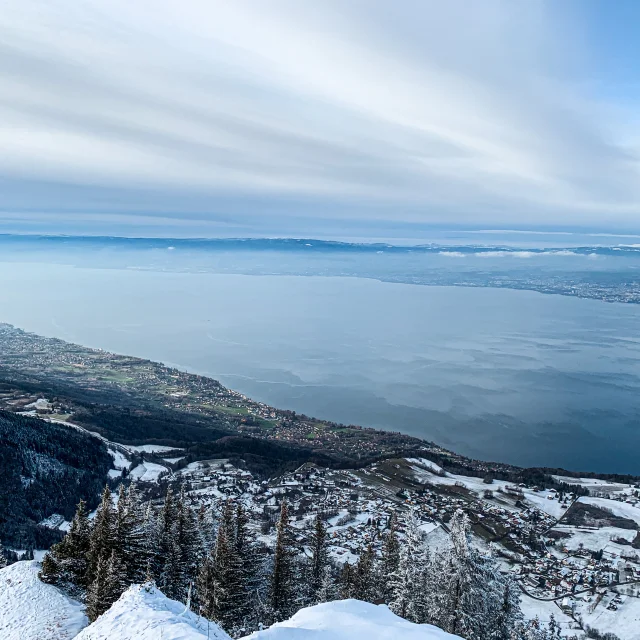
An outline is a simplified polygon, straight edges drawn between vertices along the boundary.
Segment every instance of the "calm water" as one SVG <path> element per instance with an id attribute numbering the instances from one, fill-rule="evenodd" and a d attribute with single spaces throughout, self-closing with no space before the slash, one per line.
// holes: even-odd
<path id="1" fill-rule="evenodd" d="M 468 455 L 517 463 L 640 473 L 640 305 L 623 305 L 522 291 L 403 285 L 358 278 L 239 275 L 80 268 L 71 266 L 2 262 L 0 266 L 0 319 L 29 330 L 92 346 L 167 362 L 218 378 L 227 385 L 269 403 L 325 418 L 397 430 L 431 439 Z"/>

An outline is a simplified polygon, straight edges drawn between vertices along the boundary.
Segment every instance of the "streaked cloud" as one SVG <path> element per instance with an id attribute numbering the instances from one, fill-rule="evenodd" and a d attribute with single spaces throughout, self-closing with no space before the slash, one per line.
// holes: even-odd
<path id="1" fill-rule="evenodd" d="M 120 229 L 150 227 L 208 234 L 276 231 L 425 223 L 521 226 L 556 224 L 623 228 L 639 227 L 640 176 L 632 105 L 611 100 L 591 81 L 587 44 L 574 17 L 580 5 L 538 2 L 406 0 L 402 2 L 326 0 L 320 3 L 273 0 L 266 2 L 194 0 L 72 1 L 9 0 L 3 4 L 0 25 L 0 200 L 0 221 L 31 228 Z"/>

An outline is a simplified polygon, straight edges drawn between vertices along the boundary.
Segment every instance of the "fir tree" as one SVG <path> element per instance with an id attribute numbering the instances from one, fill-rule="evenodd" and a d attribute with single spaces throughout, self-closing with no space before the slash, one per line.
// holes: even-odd
<path id="1" fill-rule="evenodd" d="M 238 621 L 246 621 L 250 615 L 255 598 L 255 594 L 258 588 L 258 575 L 259 559 L 257 555 L 255 538 L 248 526 L 249 521 L 245 510 L 242 505 L 238 503 L 235 516 L 235 555 L 238 566 L 238 591 L 236 595 L 236 601 L 235 608 Z"/>
<path id="2" fill-rule="evenodd" d="M 312 542 L 311 577 L 311 589 L 314 601 L 318 602 L 318 596 L 325 574 L 325 569 L 327 565 L 327 551 L 326 544 L 327 532 L 323 521 L 318 513 L 315 520 Z"/>
<path id="3" fill-rule="evenodd" d="M 98 565 L 102 557 L 105 564 L 115 546 L 115 515 L 113 507 L 111 493 L 108 486 L 105 486 L 102 496 L 101 502 L 97 510 L 89 540 L 88 561 L 88 585 L 96 578 Z"/>
<path id="4" fill-rule="evenodd" d="M 374 562 L 375 560 L 375 555 L 370 544 L 367 549 L 361 554 L 353 572 L 352 580 L 353 582 L 353 592 L 351 597 L 364 601 L 372 602 L 376 599 L 375 570 Z"/>
<path id="5" fill-rule="evenodd" d="M 68 532 L 62 540 L 51 548 L 43 560 L 40 577 L 43 581 L 52 584 L 59 584 L 75 596 L 82 597 L 88 585 L 88 556 L 90 545 L 91 528 L 84 501 L 80 501 Z"/>
<path id="6" fill-rule="evenodd" d="M 126 567 L 123 562 L 120 554 L 114 549 L 111 554 L 106 570 L 103 599 L 104 605 L 108 608 L 119 598 L 129 585 Z"/>
<path id="7" fill-rule="evenodd" d="M 185 492 L 183 485 L 177 503 L 175 529 L 174 533 L 176 546 L 179 552 L 176 570 L 173 577 L 174 583 L 173 588 L 174 598 L 182 602 L 186 600 L 189 589 L 196 577 L 197 573 L 198 560 L 200 556 L 200 538 L 197 531 L 196 515 L 187 503 Z"/>
<path id="8" fill-rule="evenodd" d="M 214 556 L 213 576 L 214 582 L 214 619 L 222 624 L 224 628 L 231 629 L 235 621 L 239 609 L 244 603 L 239 601 L 239 595 L 241 591 L 241 566 L 237 552 L 236 543 L 236 532 L 235 511 L 231 500 L 226 500 L 217 535 Z"/>
<path id="9" fill-rule="evenodd" d="M 171 487 L 168 487 L 163 506 L 160 514 L 157 531 L 158 547 L 157 555 L 158 565 L 156 572 L 160 589 L 167 597 L 174 599 L 179 594 L 180 570 L 180 552 L 176 542 L 176 530 L 175 525 L 177 514 L 177 508 Z"/>
<path id="10" fill-rule="evenodd" d="M 273 570 L 271 580 L 270 604 L 277 618 L 283 619 L 287 617 L 292 608 L 292 603 L 294 599 L 294 587 L 293 560 L 295 553 L 287 503 L 283 498 L 281 507 L 280 516 L 277 526 L 277 535 L 273 563 Z"/>
<path id="11" fill-rule="evenodd" d="M 107 581 L 108 567 L 109 563 L 104 552 L 98 559 L 95 568 L 93 578 L 87 591 L 86 602 L 86 611 L 90 622 L 94 621 L 108 609 L 111 603 L 109 601 L 109 590 Z"/>
<path id="12" fill-rule="evenodd" d="M 340 586 L 339 593 L 341 599 L 349 599 L 355 597 L 356 589 L 356 573 L 354 567 L 347 561 L 343 566 L 340 576 Z"/>
<path id="13" fill-rule="evenodd" d="M 392 599 L 390 603 L 391 610 L 398 615 L 411 621 L 419 623 L 425 621 L 427 604 L 426 604 L 423 590 L 425 586 L 425 575 L 428 565 L 428 553 L 414 513 L 410 513 L 406 519 L 405 540 L 401 548 L 399 565 L 398 570 L 392 581 Z"/>
<path id="14" fill-rule="evenodd" d="M 199 614 L 210 620 L 215 620 L 215 593 L 214 566 L 215 562 L 214 555 L 214 550 L 211 550 L 204 559 L 199 568 L 196 584 L 197 601 L 199 606 Z"/>
<path id="15" fill-rule="evenodd" d="M 48 584 L 52 584 L 56 585 L 59 584 L 59 567 L 54 554 L 50 550 L 44 557 L 42 562 L 41 569 L 38 575 L 41 581 Z"/>
<path id="16" fill-rule="evenodd" d="M 385 538 L 382 551 L 382 555 L 377 578 L 378 590 L 381 596 L 387 603 L 391 602 L 394 596 L 395 586 L 399 578 L 400 560 L 400 545 L 397 533 L 397 521 L 395 511 L 391 516 L 389 523 L 389 530 Z"/>
<path id="17" fill-rule="evenodd" d="M 332 567 L 330 563 L 327 563 L 324 567 L 321 583 L 316 598 L 317 603 L 330 602 L 339 599 L 339 591 L 332 571 Z"/>

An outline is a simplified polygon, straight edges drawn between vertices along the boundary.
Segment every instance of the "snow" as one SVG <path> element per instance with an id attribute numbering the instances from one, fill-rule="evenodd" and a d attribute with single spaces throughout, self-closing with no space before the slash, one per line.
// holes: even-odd
<path id="1" fill-rule="evenodd" d="M 640 636 L 640 598 L 622 596 L 623 602 L 617 611 L 607 610 L 607 605 L 615 594 L 609 593 L 593 612 L 589 612 L 587 607 L 580 610 L 583 620 L 583 624 L 596 628 L 602 633 L 612 633 L 622 640 L 638 640 Z"/>
<path id="2" fill-rule="evenodd" d="M 124 445 L 128 450 L 137 452 L 152 453 L 163 453 L 176 451 L 180 451 L 180 448 L 159 445 L 149 444 L 143 445 L 136 445 L 138 446 Z"/>
<path id="3" fill-rule="evenodd" d="M 425 458 L 406 458 L 407 462 L 413 465 L 420 467 L 437 474 L 445 474 L 444 470 L 440 466 L 433 462 Z"/>
<path id="4" fill-rule="evenodd" d="M 171 600 L 165 596 L 155 587 L 150 584 L 134 585 L 128 588 L 111 608 L 77 636 L 76 640 L 198 640 L 207 639 L 212 640 L 232 640 L 218 625 L 187 610 L 184 604 Z"/>
<path id="5" fill-rule="evenodd" d="M 120 470 L 124 469 L 129 467 L 130 463 L 129 459 L 120 451 L 112 448 L 108 448 L 108 453 L 112 456 L 113 460 L 113 465 L 115 469 Z"/>
<path id="6" fill-rule="evenodd" d="M 545 625 L 549 623 L 552 614 L 560 625 L 564 632 L 572 628 L 573 620 L 567 615 L 566 615 L 554 601 L 543 601 L 532 598 L 525 594 L 521 594 L 521 609 L 524 616 L 525 620 L 532 620 L 537 617 Z"/>
<path id="7" fill-rule="evenodd" d="M 248 636 L 243 640 L 413 640 L 453 640 L 459 638 L 430 625 L 421 625 L 409 622 L 395 615 L 385 605 L 379 606 L 355 600 L 344 600 L 317 605 L 301 610 L 288 620 Z"/>
<path id="8" fill-rule="evenodd" d="M 482 478 L 448 473 L 444 478 L 414 464 L 411 468 L 416 479 L 420 482 L 433 485 L 446 485 L 450 486 L 457 485 L 463 486 L 470 491 L 478 498 L 482 499 L 485 489 L 496 491 L 500 489 L 504 490 L 506 486 L 513 484 L 505 481 L 495 480 L 490 484 L 485 484 Z M 527 488 L 521 488 L 522 492 L 526 501 L 533 506 L 558 520 L 568 509 L 559 503 L 555 494 L 546 490 L 537 491 Z"/>
<path id="9" fill-rule="evenodd" d="M 605 527 L 595 530 L 576 527 L 560 526 L 554 528 L 554 531 L 566 532 L 571 534 L 571 538 L 564 538 L 559 542 L 570 550 L 575 550 L 579 548 L 581 544 L 586 550 L 597 551 L 602 549 L 606 552 L 611 552 L 619 555 L 625 550 L 624 546 L 612 542 L 611 538 L 623 538 L 630 542 L 633 540 L 637 532 L 633 530 L 622 529 L 611 527 Z M 627 546 L 626 551 L 630 550 Z"/>
<path id="10" fill-rule="evenodd" d="M 39 564 L 34 561 L 20 561 L 0 570 L 0 639 L 5 640 L 71 640 L 88 622 L 82 605 L 70 599 L 55 587 L 41 582 L 38 578 Z"/>
<path id="11" fill-rule="evenodd" d="M 565 476 L 552 475 L 552 477 L 559 482 L 575 486 L 580 486 L 590 490 L 605 491 L 615 492 L 624 490 L 630 488 L 631 485 L 614 482 L 596 478 L 576 478 Z"/>
<path id="12" fill-rule="evenodd" d="M 24 406 L 25 409 L 47 410 L 51 410 L 51 404 L 47 399 L 43 398 L 36 399 L 36 401 Z"/>
<path id="13" fill-rule="evenodd" d="M 167 468 L 158 464 L 149 462 L 145 462 L 135 467 L 131 472 L 130 476 L 132 479 L 144 482 L 157 482 L 161 475 L 170 471 Z"/>
<path id="14" fill-rule="evenodd" d="M 185 456 L 179 456 L 181 457 L 168 458 L 164 458 L 162 459 L 168 463 L 173 464 L 174 464 L 185 458 Z"/>
<path id="15" fill-rule="evenodd" d="M 584 503 L 593 505 L 600 508 L 609 509 L 615 516 L 620 517 L 627 518 L 634 521 L 640 526 L 640 508 L 627 503 L 621 502 L 614 500 L 602 498 L 588 497 L 582 497 L 578 500 Z"/>

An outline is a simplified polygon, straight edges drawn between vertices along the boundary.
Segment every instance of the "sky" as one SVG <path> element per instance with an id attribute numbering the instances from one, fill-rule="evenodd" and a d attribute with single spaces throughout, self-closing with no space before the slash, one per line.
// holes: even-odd
<path id="1" fill-rule="evenodd" d="M 640 44 L 636 34 L 640 4 L 634 1 L 556 0 L 436 0 L 274 0 L 256 1 L 180 0 L 0 0 L 0 232 L 207 237 L 281 235 L 325 237 L 421 237 L 433 228 L 589 230 L 620 233 L 640 231 Z"/>

